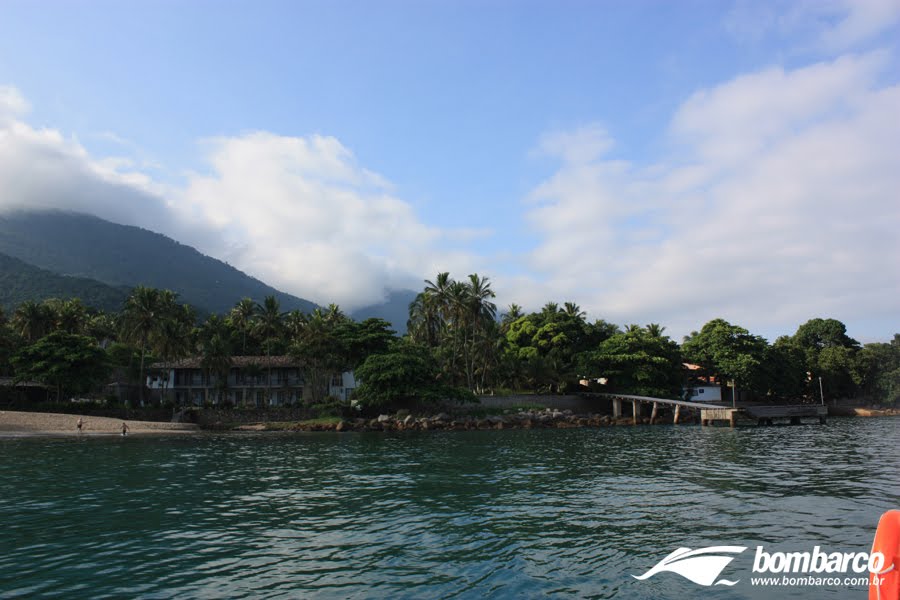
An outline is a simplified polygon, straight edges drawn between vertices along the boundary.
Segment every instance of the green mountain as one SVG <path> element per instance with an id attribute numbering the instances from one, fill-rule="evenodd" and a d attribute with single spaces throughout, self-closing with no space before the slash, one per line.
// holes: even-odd
<path id="1" fill-rule="evenodd" d="M 8 314 L 24 301 L 29 300 L 39 301 L 50 298 L 65 298 L 78 297 L 88 306 L 110 311 L 119 310 L 129 292 L 128 287 L 113 287 L 91 279 L 61 275 L 36 267 L 4 254 L 0 254 L 0 305 Z"/>
<path id="2" fill-rule="evenodd" d="M 309 311 L 316 307 L 314 303 L 279 291 L 221 261 L 202 254 L 193 248 L 179 243 L 163 235 L 136 227 L 115 224 L 90 215 L 57 211 L 37 212 L 28 211 L 0 215 L 0 252 L 56 274 L 70 276 L 59 281 L 71 282 L 73 278 L 83 278 L 117 288 L 141 285 L 170 289 L 178 293 L 181 299 L 202 311 L 222 313 L 228 311 L 240 298 L 247 297 L 260 301 L 269 294 L 279 299 L 282 309 Z"/>

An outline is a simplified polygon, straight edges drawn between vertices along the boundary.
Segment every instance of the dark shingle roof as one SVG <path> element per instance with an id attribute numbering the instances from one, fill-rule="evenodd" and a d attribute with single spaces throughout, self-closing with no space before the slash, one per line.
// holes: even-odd
<path id="1" fill-rule="evenodd" d="M 242 368 L 254 365 L 263 368 L 300 368 L 299 362 L 291 356 L 285 355 L 278 355 L 276 356 L 231 356 L 231 366 L 237 368 Z M 159 369 L 196 369 L 203 368 L 202 363 L 202 357 L 190 357 L 169 363 L 159 362 L 154 363 L 150 368 Z"/>

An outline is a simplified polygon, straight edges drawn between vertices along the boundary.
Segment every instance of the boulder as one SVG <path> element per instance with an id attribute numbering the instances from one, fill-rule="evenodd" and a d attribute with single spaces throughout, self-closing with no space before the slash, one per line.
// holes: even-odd
<path id="1" fill-rule="evenodd" d="M 385 414 L 382 414 L 377 417 L 377 422 L 382 423 L 384 423 L 392 419 L 391 418 L 390 416 Z"/>

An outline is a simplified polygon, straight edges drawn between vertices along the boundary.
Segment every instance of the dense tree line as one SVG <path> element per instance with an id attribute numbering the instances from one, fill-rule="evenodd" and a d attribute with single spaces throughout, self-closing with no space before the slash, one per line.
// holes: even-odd
<path id="1" fill-rule="evenodd" d="M 163 371 L 180 359 L 198 356 L 204 370 L 219 375 L 218 380 L 224 382 L 234 356 L 266 356 L 291 355 L 302 367 L 312 402 L 322 402 L 333 374 L 354 369 L 370 354 L 383 353 L 397 338 L 386 321 L 374 318 L 355 323 L 335 305 L 307 313 L 298 310 L 283 312 L 276 297 L 268 296 L 260 304 L 246 298 L 240 301 L 225 315 L 214 314 L 201 321 L 191 306 L 178 302 L 177 293 L 140 286 L 133 289 L 120 312 L 110 313 L 89 309 L 79 300 L 50 300 L 42 302 L 24 301 L 8 318 L 0 312 L 0 374 L 14 377 L 20 381 L 36 381 L 52 387 L 58 398 L 94 392 L 115 372 L 139 388 L 141 405 L 146 402 L 146 386 L 142 385 L 152 365 L 159 365 Z"/>
<path id="2" fill-rule="evenodd" d="M 309 312 L 282 311 L 277 298 L 269 296 L 259 303 L 245 297 L 228 312 L 201 319 L 171 291 L 135 287 L 118 313 L 92 310 L 78 300 L 26 301 L 8 316 L 0 312 L 0 375 L 44 383 L 60 397 L 96 392 L 114 370 L 136 385 L 144 381 L 153 364 L 166 367 L 185 357 L 200 357 L 203 370 L 221 375 L 227 374 L 233 356 L 291 356 L 302 368 L 311 403 L 323 402 L 331 376 L 342 371 L 355 370 L 361 383 L 356 398 L 365 405 L 398 405 L 437 398 L 473 399 L 475 394 L 517 392 L 557 393 L 593 389 L 677 398 L 692 378 L 730 382 L 753 397 L 796 401 L 864 396 L 889 405 L 900 400 L 900 334 L 888 343 L 860 344 L 847 335 L 845 325 L 833 319 L 813 319 L 801 325 L 793 335 L 780 337 L 772 343 L 722 319 L 714 319 L 676 344 L 659 324 L 618 326 L 603 320 L 589 321 L 576 303 L 548 303 L 539 311 L 527 313 L 514 304 L 499 313 L 489 279 L 474 274 L 461 281 L 440 272 L 410 304 L 407 335 L 399 338 L 384 319 L 351 320 L 335 305 Z M 693 363 L 700 368 L 688 371 L 683 363 Z M 145 387 L 139 384 L 143 403 Z"/>

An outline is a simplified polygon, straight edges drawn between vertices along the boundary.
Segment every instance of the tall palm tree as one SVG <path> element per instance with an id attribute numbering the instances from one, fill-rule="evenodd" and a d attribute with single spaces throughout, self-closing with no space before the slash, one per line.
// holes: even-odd
<path id="1" fill-rule="evenodd" d="M 559 313 L 560 309 L 558 304 L 554 302 L 547 302 L 542 309 L 542 313 L 546 316 L 553 316 Z"/>
<path id="2" fill-rule="evenodd" d="M 195 320 L 193 309 L 186 305 L 178 305 L 165 313 L 154 333 L 154 348 L 162 360 L 166 374 L 166 378 L 163 388 L 163 397 L 169 392 L 168 375 L 170 365 L 179 359 L 187 356 L 191 352 L 193 345 L 192 333 Z M 172 401 L 173 415 L 175 410 L 175 402 Z"/>
<path id="3" fill-rule="evenodd" d="M 409 319 L 407 323 L 407 330 L 411 339 L 415 342 L 433 348 L 437 346 L 439 341 L 441 326 L 440 312 L 436 296 L 423 292 L 418 294 L 409 307 Z"/>
<path id="4" fill-rule="evenodd" d="M 253 325 L 253 320 L 257 310 L 257 304 L 250 298 L 245 297 L 236 304 L 229 314 L 229 318 L 233 326 L 241 335 L 242 339 L 241 354 L 246 356 L 247 350 L 247 337 Z"/>
<path id="5" fill-rule="evenodd" d="M 139 395 L 140 405 L 144 406 L 144 394 L 145 384 L 144 375 L 146 351 L 151 338 L 157 326 L 160 313 L 160 293 L 158 289 L 142 286 L 136 286 L 126 301 L 123 312 L 123 336 L 126 340 L 139 345 L 141 355 L 139 375 Z"/>
<path id="6" fill-rule="evenodd" d="M 662 338 L 664 332 L 666 328 L 656 323 L 651 323 L 646 326 L 645 330 L 651 337 L 656 338 Z"/>
<path id="7" fill-rule="evenodd" d="M 86 326 L 87 335 L 95 338 L 98 342 L 101 348 L 107 347 L 109 343 L 115 340 L 117 332 L 116 316 L 102 311 L 99 311 L 91 315 Z"/>
<path id="8" fill-rule="evenodd" d="M 507 327 L 513 322 L 525 315 L 521 306 L 512 302 L 503 314 L 501 320 L 502 325 Z"/>
<path id="9" fill-rule="evenodd" d="M 79 298 L 65 299 L 61 299 L 53 298 L 48 300 L 44 303 L 49 311 L 53 325 L 53 329 L 73 334 L 83 334 L 87 329 L 89 317 L 87 308 Z"/>
<path id="10" fill-rule="evenodd" d="M 267 379 L 266 383 L 268 403 L 272 403 L 271 390 L 271 358 L 273 350 L 281 341 L 283 337 L 283 314 L 280 309 L 280 304 L 275 296 L 270 295 L 265 298 L 263 303 L 257 305 L 257 312 L 254 318 L 254 330 L 263 342 L 267 359 Z"/>
<path id="11" fill-rule="evenodd" d="M 580 306 L 578 304 L 570 302 L 565 302 L 564 305 L 563 312 L 568 316 L 573 317 L 577 319 L 582 320 L 586 317 L 586 313 L 582 311 Z"/>
<path id="12" fill-rule="evenodd" d="M 284 315 L 284 332 L 288 340 L 296 340 L 300 335 L 303 329 L 308 322 L 308 316 L 300 310 L 293 310 Z"/>
<path id="13" fill-rule="evenodd" d="M 211 315 L 201 328 L 199 337 L 201 354 L 201 364 L 206 371 L 208 384 L 212 382 L 212 376 L 215 374 L 217 395 L 222 394 L 227 390 L 229 372 L 231 365 L 231 330 L 226 320 L 217 315 Z"/>
<path id="14" fill-rule="evenodd" d="M 52 326 L 53 317 L 51 312 L 45 304 L 39 303 L 30 300 L 24 302 L 18 306 L 13 315 L 12 324 L 14 330 L 29 343 L 33 343 L 48 333 Z"/>

